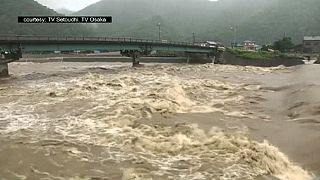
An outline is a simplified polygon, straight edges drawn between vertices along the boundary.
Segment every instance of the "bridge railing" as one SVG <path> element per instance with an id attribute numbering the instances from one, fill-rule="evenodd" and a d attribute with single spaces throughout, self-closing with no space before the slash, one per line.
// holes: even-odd
<path id="1" fill-rule="evenodd" d="M 0 41 L 51 41 L 91 41 L 112 42 L 124 42 L 141 43 L 152 43 L 165 44 L 174 45 L 195 46 L 199 46 L 201 45 L 196 45 L 192 43 L 188 42 L 163 41 L 146 39 L 142 39 L 127 37 L 89 37 L 69 36 L 55 36 L 35 35 L 0 35 Z"/>

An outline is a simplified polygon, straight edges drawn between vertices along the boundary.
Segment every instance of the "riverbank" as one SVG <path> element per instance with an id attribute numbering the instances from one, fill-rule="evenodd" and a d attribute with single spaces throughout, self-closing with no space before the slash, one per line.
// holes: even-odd
<path id="1" fill-rule="evenodd" d="M 281 65 L 288 66 L 294 66 L 304 64 L 303 59 L 303 58 L 294 57 L 281 55 L 276 55 L 271 53 L 265 52 L 253 52 L 237 51 L 228 49 L 223 55 L 222 60 L 221 59 L 222 64 L 235 65 L 247 66 L 268 67 L 276 67 Z"/>

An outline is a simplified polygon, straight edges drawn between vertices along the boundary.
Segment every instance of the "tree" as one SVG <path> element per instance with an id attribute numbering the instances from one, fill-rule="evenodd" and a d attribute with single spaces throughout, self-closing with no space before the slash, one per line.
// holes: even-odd
<path id="1" fill-rule="evenodd" d="M 286 52 L 290 50 L 292 48 L 293 48 L 294 45 L 292 41 L 291 37 L 285 37 L 282 39 L 274 42 L 273 47 L 273 49 L 278 50 L 281 52 Z"/>
<path id="2" fill-rule="evenodd" d="M 268 44 L 267 45 L 263 45 L 261 49 L 261 51 L 269 51 L 269 49 L 272 49 L 272 46 Z"/>

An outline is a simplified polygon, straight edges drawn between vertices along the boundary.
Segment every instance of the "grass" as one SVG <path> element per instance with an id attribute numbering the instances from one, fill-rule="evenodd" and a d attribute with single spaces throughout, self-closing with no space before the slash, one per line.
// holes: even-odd
<path id="1" fill-rule="evenodd" d="M 295 55 L 291 55 L 283 53 L 281 53 L 278 51 L 273 52 L 261 51 L 246 51 L 238 49 L 232 49 L 228 48 L 227 51 L 228 52 L 240 58 L 250 59 L 257 60 L 270 60 L 278 58 L 294 59 L 301 58 Z"/>

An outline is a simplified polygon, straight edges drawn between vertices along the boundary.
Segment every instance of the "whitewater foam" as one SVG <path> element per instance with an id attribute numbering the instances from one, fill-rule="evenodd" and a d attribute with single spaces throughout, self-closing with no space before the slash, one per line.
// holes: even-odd
<path id="1" fill-rule="evenodd" d="M 116 74 L 90 74 L 58 82 L 45 82 L 30 84 L 25 87 L 20 87 L 19 91 L 33 92 L 13 102 L 1 104 L 0 121 L 5 126 L 0 130 L 1 134 L 14 133 L 24 129 L 35 133 L 30 138 L 33 142 L 42 140 L 46 137 L 58 135 L 64 137 L 64 141 L 76 143 L 91 144 L 107 148 L 110 154 L 117 154 L 109 158 L 119 161 L 132 160 L 137 163 L 142 162 L 150 164 L 152 168 L 148 172 L 140 171 L 135 168 L 128 168 L 123 170 L 123 180 L 132 179 L 150 179 L 154 177 L 161 177 L 167 179 L 250 179 L 262 175 L 273 175 L 285 180 L 294 178 L 311 179 L 311 175 L 288 160 L 288 158 L 275 147 L 266 142 L 260 143 L 251 140 L 243 133 L 227 133 L 220 129 L 213 127 L 208 133 L 201 129 L 195 124 L 190 125 L 186 124 L 169 127 L 162 127 L 142 124 L 137 121 L 142 118 L 152 118 L 153 114 L 197 113 L 220 112 L 228 116 L 244 117 L 254 119 L 258 117 L 241 109 L 235 108 L 234 104 L 241 105 L 245 98 L 241 92 L 259 90 L 259 86 L 231 83 L 227 81 L 187 77 L 183 74 L 190 71 L 199 72 L 204 70 L 215 71 L 223 71 L 211 65 L 204 65 L 200 66 L 191 66 L 155 67 L 130 70 L 126 69 Z M 226 66 L 224 70 L 232 72 L 240 69 L 254 73 L 263 72 L 270 72 L 275 69 Z M 80 158 L 89 158 L 77 149 L 67 149 L 69 153 Z M 63 116 L 54 115 L 47 117 L 45 111 L 54 109 L 58 113 L 64 112 Z M 74 106 L 75 111 L 65 111 L 69 106 Z"/>

